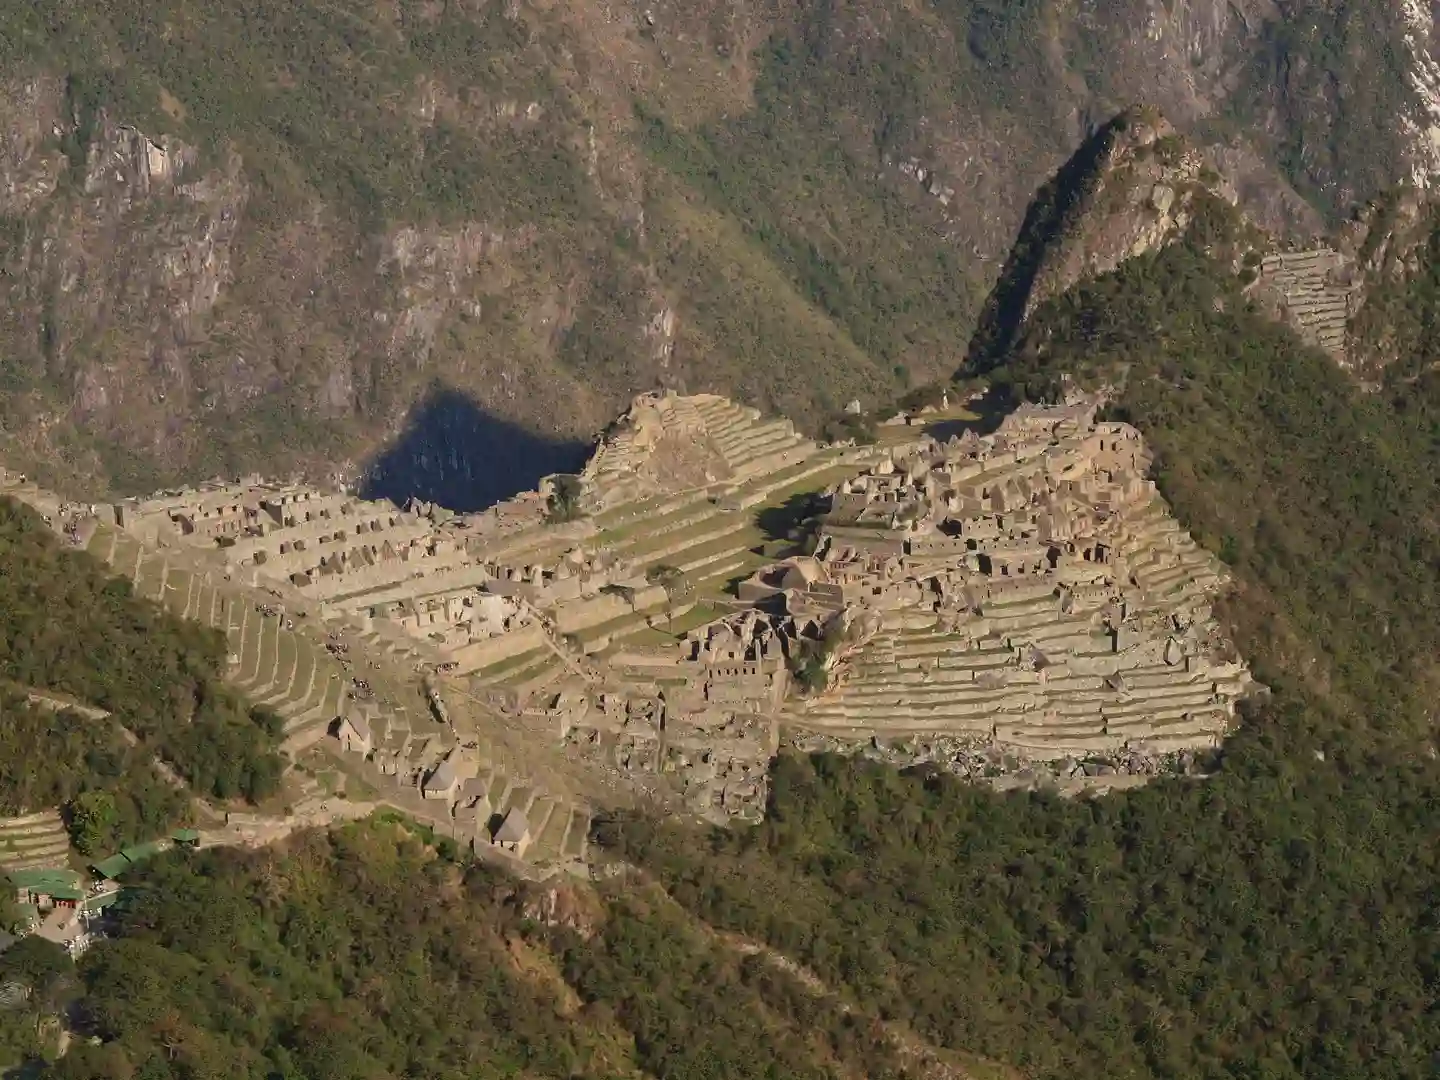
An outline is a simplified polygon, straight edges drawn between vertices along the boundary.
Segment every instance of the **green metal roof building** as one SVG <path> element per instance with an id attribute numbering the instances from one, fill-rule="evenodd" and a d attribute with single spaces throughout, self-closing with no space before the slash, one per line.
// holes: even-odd
<path id="1" fill-rule="evenodd" d="M 91 869 L 100 876 L 113 881 L 132 866 L 129 859 L 122 853 L 118 853 L 91 865 Z"/>
<path id="2" fill-rule="evenodd" d="M 17 903 L 45 907 L 55 902 L 75 903 L 83 899 L 86 893 L 79 872 L 64 869 L 48 868 L 9 871 L 8 876 L 14 885 Z"/>
<path id="3" fill-rule="evenodd" d="M 91 868 L 95 873 L 109 880 L 114 880 L 124 873 L 172 847 L 174 843 L 166 838 L 124 848 L 118 853 L 92 864 Z"/>
<path id="4" fill-rule="evenodd" d="M 87 898 L 80 903 L 80 910 L 86 914 L 95 914 L 113 907 L 122 908 L 132 900 L 135 893 L 134 889 L 127 887 L 122 887 L 115 890 L 101 893 Z"/>
<path id="5" fill-rule="evenodd" d="M 132 864 L 138 865 L 169 849 L 173 846 L 172 842 L 166 838 L 124 848 L 121 852 Z"/>

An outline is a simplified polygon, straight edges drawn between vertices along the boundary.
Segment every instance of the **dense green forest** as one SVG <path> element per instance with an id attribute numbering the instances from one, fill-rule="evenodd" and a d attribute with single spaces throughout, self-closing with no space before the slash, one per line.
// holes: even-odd
<path id="1" fill-rule="evenodd" d="M 253 710 L 220 680 L 227 653 L 224 636 L 213 629 L 180 619 L 133 594 L 128 581 L 110 576 L 108 569 L 87 553 L 68 549 L 32 508 L 0 498 L 0 677 L 20 686 L 56 691 L 107 711 L 147 749 L 172 765 L 198 792 L 221 798 L 262 798 L 277 787 L 282 764 L 275 750 L 279 721 L 263 710 Z M 53 735 L 61 739 L 39 785 L 52 791 L 110 784 L 124 767 L 116 763 L 109 736 L 76 732 L 72 722 L 55 719 Z M 0 803 L 37 807 L 28 800 L 40 790 L 0 789 Z M 58 754 L 88 739 L 83 756 L 60 761 Z M 13 728 L 0 735 L 12 747 L 23 737 Z"/>
<path id="2" fill-rule="evenodd" d="M 129 843 L 153 839 L 182 818 L 189 800 L 159 776 L 146 750 L 129 744 L 110 723 L 88 719 L 75 711 L 36 707 L 17 695 L 0 695 L 0 816 L 11 816 L 59 806 L 65 809 L 73 841 L 84 855 L 106 855 Z"/>
<path id="3" fill-rule="evenodd" d="M 152 864 L 140 880 L 145 894 L 124 917 L 123 936 L 88 953 L 65 985 L 84 1037 L 45 1075 L 66 1080 L 160 1080 L 203 1077 L 242 1080 L 386 1080 L 399 1077 L 709 1078 L 794 1080 L 862 1074 L 880 1079 L 905 1076 L 900 1053 L 881 1027 L 840 1010 L 779 968 L 726 947 L 661 895 L 642 889 L 600 899 L 578 884 L 524 887 L 494 871 L 440 857 L 402 824 L 377 819 L 324 834 L 310 833 L 277 852 L 173 854 Z"/>
<path id="4" fill-rule="evenodd" d="M 39 1060 L 55 1046 L 60 1027 L 57 1010 L 74 997 L 78 989 L 73 961 L 62 947 L 33 935 L 17 942 L 0 953 L 0 999 L 6 1004 L 0 1010 L 0 1070 L 6 1070 L 11 1063 Z"/>
<path id="5" fill-rule="evenodd" d="M 1029 795 L 995 796 L 941 775 L 905 774 L 845 759 L 781 760 L 775 774 L 770 821 L 753 833 L 694 834 L 641 821 L 612 822 L 607 840 L 657 873 L 686 908 L 716 926 L 764 940 L 876 1008 L 938 1042 L 1008 1061 L 1029 1075 L 1047 1077 L 1427 1077 L 1440 1039 L 1436 1008 L 1440 905 L 1433 837 L 1440 771 L 1432 760 L 1330 750 L 1322 759 L 1312 731 L 1324 707 L 1296 696 L 1285 707 L 1253 714 L 1211 781 L 1165 781 L 1129 794 L 1079 801 Z"/>

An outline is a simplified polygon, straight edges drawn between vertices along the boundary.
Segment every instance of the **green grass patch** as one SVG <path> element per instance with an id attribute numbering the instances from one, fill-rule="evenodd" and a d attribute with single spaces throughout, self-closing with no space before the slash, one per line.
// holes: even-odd
<path id="1" fill-rule="evenodd" d="M 481 679 L 490 679 L 511 674 L 536 665 L 553 655 L 547 647 L 541 647 L 526 651 L 471 672 L 470 677 Z"/>

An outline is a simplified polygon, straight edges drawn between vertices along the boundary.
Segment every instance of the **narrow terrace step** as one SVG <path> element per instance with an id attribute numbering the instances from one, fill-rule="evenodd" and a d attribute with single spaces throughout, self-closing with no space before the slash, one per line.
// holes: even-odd
<path id="1" fill-rule="evenodd" d="M 299 660 L 299 651 L 295 634 L 280 629 L 277 634 L 277 658 L 274 685 L 268 694 L 255 696 L 261 703 L 272 707 L 278 702 L 288 699 L 297 671 Z"/>
<path id="2" fill-rule="evenodd" d="M 569 670 L 559 658 L 552 655 L 552 662 L 548 665 L 543 666 L 526 677 L 517 687 L 520 692 L 526 694 L 533 694 L 545 688 L 566 675 Z"/>

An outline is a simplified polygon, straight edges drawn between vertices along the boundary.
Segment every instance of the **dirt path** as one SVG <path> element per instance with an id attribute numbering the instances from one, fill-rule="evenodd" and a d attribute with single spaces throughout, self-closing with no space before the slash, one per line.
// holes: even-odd
<path id="1" fill-rule="evenodd" d="M 70 710 L 87 719 L 97 721 L 108 719 L 111 715 L 108 711 L 82 703 L 68 697 L 51 692 L 25 687 L 15 687 L 26 696 L 27 701 L 41 709 L 46 709 L 56 712 Z"/>
<path id="2" fill-rule="evenodd" d="M 908 1072 L 920 1080 L 1023 1080 L 1020 1073 L 1002 1064 L 961 1052 L 937 1046 L 903 1023 L 882 1020 L 852 1002 L 846 993 L 831 986 L 814 971 L 768 945 L 738 933 L 717 929 L 686 911 L 687 917 L 718 945 L 739 956 L 760 958 L 772 967 L 794 979 L 821 1003 L 844 1016 L 856 1016 L 857 1023 L 875 1025 L 903 1062 Z M 657 883 L 643 875 L 673 903 L 679 904 Z"/>
<path id="3" fill-rule="evenodd" d="M 28 687 L 17 687 L 29 702 L 40 708 L 58 711 L 70 710 L 91 721 L 110 721 L 122 739 L 132 748 L 139 748 L 142 742 L 135 733 L 115 719 L 108 710 L 86 704 L 56 692 Z M 224 812 L 193 791 L 182 777 L 156 753 L 151 758 L 152 766 L 165 782 L 191 799 L 202 817 L 213 822 L 224 821 Z"/>

